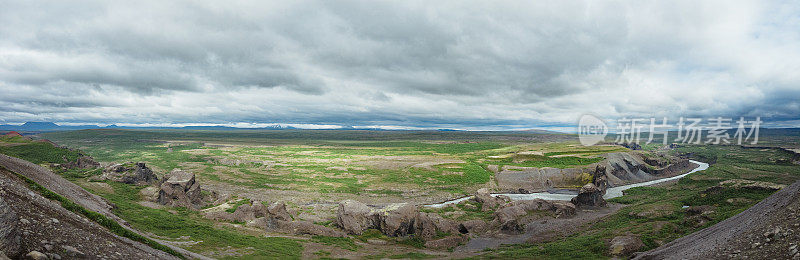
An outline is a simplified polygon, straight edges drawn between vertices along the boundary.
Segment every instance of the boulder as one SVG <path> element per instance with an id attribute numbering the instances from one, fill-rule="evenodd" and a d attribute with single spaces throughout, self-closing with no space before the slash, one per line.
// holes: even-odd
<path id="1" fill-rule="evenodd" d="M 129 162 L 122 164 L 117 164 L 107 167 L 99 178 L 105 180 L 109 180 L 129 184 L 143 184 L 147 185 L 156 183 L 158 179 L 151 169 L 146 166 L 144 162 L 135 163 Z"/>
<path id="2" fill-rule="evenodd" d="M 510 201 L 507 196 L 498 196 L 496 197 L 492 196 L 487 188 L 482 188 L 477 191 L 475 195 L 472 199 L 477 202 L 482 203 L 482 207 L 481 210 L 485 212 L 485 211 L 489 211 L 494 209 L 501 205 L 502 205 Z"/>
<path id="3" fill-rule="evenodd" d="M 481 233 L 486 230 L 487 224 L 485 221 L 481 220 L 469 220 L 463 222 L 459 224 L 458 229 L 459 233 L 464 234 L 476 234 Z"/>
<path id="4" fill-rule="evenodd" d="M 152 186 L 148 186 L 140 190 L 139 194 L 142 199 L 142 200 L 149 201 L 156 201 L 158 198 L 159 191 L 159 187 Z M 105 184 L 107 183 L 103 183 L 101 184 Z"/>
<path id="5" fill-rule="evenodd" d="M 339 203 L 339 206 L 337 212 L 336 224 L 345 231 L 351 234 L 360 235 L 364 232 L 363 231 L 372 227 L 375 226 L 375 219 L 370 209 L 366 204 L 353 200 L 346 200 Z"/>
<path id="6" fill-rule="evenodd" d="M 451 220 L 443 218 L 435 213 L 430 213 L 420 212 L 414 221 L 414 233 L 419 236 L 425 239 L 430 239 L 436 236 L 441 233 L 454 234 L 458 234 L 458 225 Z"/>
<path id="7" fill-rule="evenodd" d="M 377 212 L 378 227 L 385 235 L 394 237 L 405 236 L 414 233 L 414 220 L 416 219 L 419 212 L 416 206 L 406 203 L 398 203 L 396 204 L 391 204 Z"/>
<path id="8" fill-rule="evenodd" d="M 184 207 L 192 209 L 201 209 L 203 202 L 203 198 L 200 186 L 195 180 L 195 174 L 176 169 L 165 176 L 160 185 L 160 190 L 158 195 L 157 202 L 163 205 L 167 205 L 175 207 Z"/>
<path id="9" fill-rule="evenodd" d="M 273 202 L 270 206 L 266 208 L 266 210 L 270 217 L 279 220 L 287 221 L 291 221 L 293 219 L 286 209 L 286 206 L 284 202 Z"/>
<path id="10" fill-rule="evenodd" d="M 320 225 L 314 224 L 310 222 L 306 221 L 276 221 L 279 228 L 294 234 L 302 235 L 302 234 L 323 236 L 338 237 L 346 237 L 347 235 L 343 232 L 327 227 Z"/>
<path id="11" fill-rule="evenodd" d="M 225 211 L 212 211 L 204 214 L 205 217 L 209 219 L 221 221 L 228 221 L 232 222 L 235 221 L 233 214 Z"/>
<path id="12" fill-rule="evenodd" d="M 605 192 L 597 187 L 594 183 L 590 183 L 583 186 L 580 190 L 578 195 L 570 201 L 576 206 L 579 207 L 606 207 L 606 201 L 602 198 Z"/>
<path id="13" fill-rule="evenodd" d="M 19 218 L 15 211 L 0 197 L 0 252 L 4 252 L 8 257 L 14 257 L 20 254 L 21 244 L 18 224 L 19 222 Z"/>
<path id="14" fill-rule="evenodd" d="M 40 260 L 44 260 L 48 259 L 48 256 L 43 253 L 36 251 L 32 251 L 25 255 L 26 258 L 24 259 Z"/>
<path id="15" fill-rule="evenodd" d="M 552 212 L 556 218 L 573 216 L 576 212 L 575 206 L 568 202 L 554 201 L 548 201 L 540 199 L 535 199 L 533 200 L 524 200 L 511 202 L 500 208 L 495 213 L 495 219 L 500 225 L 502 230 L 509 231 L 520 231 L 524 230 L 526 224 L 531 221 L 530 217 L 536 217 L 528 214 L 535 211 Z"/>
<path id="16" fill-rule="evenodd" d="M 251 206 L 253 210 L 255 218 L 265 217 L 269 215 L 267 208 L 262 201 L 252 201 Z"/>
<path id="17" fill-rule="evenodd" d="M 643 242 L 636 236 L 628 235 L 625 236 L 618 236 L 613 238 L 610 245 L 609 250 L 609 255 L 621 257 L 628 256 L 637 251 L 644 246 Z"/>
<path id="18" fill-rule="evenodd" d="M 456 234 L 459 230 L 457 224 L 449 219 L 445 219 L 434 213 L 430 213 L 420 212 L 416 205 L 405 203 L 390 204 L 383 208 L 372 208 L 362 203 L 351 200 L 341 201 L 337 213 L 337 218 L 335 223 L 346 232 L 350 234 L 361 234 L 368 229 L 376 229 L 380 231 L 384 234 L 391 237 L 400 237 L 414 234 L 424 239 L 431 239 L 442 233 Z"/>
<path id="19" fill-rule="evenodd" d="M 243 204 L 245 205 L 240 205 L 232 214 L 232 219 L 237 222 L 247 222 L 255 219 L 256 217 L 254 209 L 253 211 L 253 206 L 252 206 L 248 204 Z"/>
<path id="20" fill-rule="evenodd" d="M 97 168 L 101 166 L 100 163 L 96 162 L 93 158 L 89 156 L 84 155 L 79 157 L 74 161 L 71 161 L 64 164 L 61 164 L 62 167 L 68 169 L 90 169 Z M 66 157 L 64 157 L 65 162 L 66 161 Z"/>

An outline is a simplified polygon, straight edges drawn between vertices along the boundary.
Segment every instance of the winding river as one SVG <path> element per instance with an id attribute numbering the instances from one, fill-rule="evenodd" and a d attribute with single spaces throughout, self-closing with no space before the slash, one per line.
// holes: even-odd
<path id="1" fill-rule="evenodd" d="M 705 170 L 709 167 L 709 164 L 697 161 L 690 160 L 690 162 L 700 165 L 689 172 L 676 176 L 638 183 L 609 188 L 608 188 L 604 197 L 604 199 L 609 199 L 623 196 L 623 191 L 631 188 L 652 185 L 668 181 L 680 179 L 692 173 Z M 512 200 L 531 200 L 536 199 L 568 201 L 577 196 L 577 194 L 561 194 L 545 192 L 538 192 L 540 193 L 520 194 L 503 193 L 497 194 L 492 194 L 492 196 L 504 195 L 509 197 Z M 473 196 L 468 196 L 436 204 L 425 205 L 426 207 L 439 208 L 452 204 L 456 204 L 469 199 Z"/>

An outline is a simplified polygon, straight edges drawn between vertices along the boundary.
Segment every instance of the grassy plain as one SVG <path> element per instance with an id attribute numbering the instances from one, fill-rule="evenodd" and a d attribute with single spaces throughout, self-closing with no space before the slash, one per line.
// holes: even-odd
<path id="1" fill-rule="evenodd" d="M 547 167 L 568 168 L 600 161 L 604 153 L 626 151 L 618 146 L 582 147 L 574 141 L 574 136 L 524 133 L 376 131 L 182 131 L 84 130 L 80 131 L 47 133 L 39 135 L 72 149 L 57 149 L 48 144 L 19 140 L 1 140 L 0 152 L 41 164 L 62 163 L 85 153 L 104 163 L 144 161 L 161 175 L 177 167 L 195 173 L 203 186 L 230 191 L 243 202 L 262 195 L 273 200 L 287 200 L 297 216 L 324 225 L 330 225 L 332 215 L 320 213 L 333 209 L 304 206 L 311 202 L 333 203 L 347 197 L 377 203 L 407 201 L 438 201 L 474 192 L 477 188 L 490 186 L 494 176 L 490 166 Z M 800 178 L 800 166 L 791 163 L 793 155 L 781 149 L 696 145 L 670 150 L 712 164 L 708 170 L 690 175 L 674 184 L 627 190 L 625 196 L 611 200 L 628 206 L 595 224 L 582 227 L 582 232 L 542 243 L 507 246 L 483 252 L 477 258 L 589 259 L 608 257 L 608 243 L 614 236 L 631 233 L 641 237 L 648 250 L 732 216 L 770 195 L 773 191 L 736 188 L 708 189 L 725 180 L 739 179 L 788 184 Z M 219 223 L 203 218 L 199 213 L 181 208 L 155 208 L 140 204 L 140 187 L 111 182 L 88 182 L 99 171 L 60 171 L 67 178 L 118 205 L 114 212 L 137 228 L 197 252 L 220 258 L 301 258 L 305 247 L 312 244 L 326 248 L 310 256 L 322 258 L 332 257 L 336 251 L 359 252 L 372 249 L 365 242 L 369 239 L 386 240 L 394 247 L 406 248 L 398 252 L 374 252 L 378 258 L 431 258 L 418 238 L 388 238 L 379 233 L 371 232 L 349 238 L 314 237 L 266 237 L 234 223 Z M 464 213 L 455 220 L 492 219 L 492 212 L 482 212 L 464 204 L 458 206 Z M 683 206 L 710 206 L 713 210 L 699 218 L 684 210 Z M 644 147 L 651 152 L 660 146 L 652 144 Z M 769 140 L 783 140 L 774 136 Z"/>
<path id="2" fill-rule="evenodd" d="M 627 205 L 627 207 L 595 224 L 584 227 L 585 231 L 577 234 L 547 242 L 532 245 L 528 244 L 503 247 L 489 252 L 482 257 L 491 258 L 576 259 L 597 259 L 608 258 L 608 244 L 613 237 L 628 234 L 638 235 L 645 244 L 644 250 L 652 249 L 673 240 L 712 225 L 741 212 L 772 194 L 772 190 L 727 187 L 720 189 L 709 189 L 726 180 L 738 179 L 769 182 L 789 185 L 800 178 L 800 165 L 787 162 L 793 155 L 777 149 L 745 148 L 737 146 L 682 146 L 672 152 L 687 154 L 696 160 L 713 163 L 709 169 L 693 174 L 681 179 L 675 184 L 652 187 L 637 187 L 626 191 L 624 196 L 609 201 Z M 698 216 L 682 208 L 685 206 L 706 206 L 712 209 L 710 213 Z"/>

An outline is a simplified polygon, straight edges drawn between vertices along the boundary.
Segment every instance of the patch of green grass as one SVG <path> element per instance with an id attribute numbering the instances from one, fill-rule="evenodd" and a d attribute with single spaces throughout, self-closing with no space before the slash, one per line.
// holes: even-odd
<path id="1" fill-rule="evenodd" d="M 490 158 L 486 160 L 486 163 L 499 165 L 500 166 L 506 166 L 504 165 L 523 167 L 535 167 L 539 168 L 543 167 L 564 168 L 568 168 L 595 163 L 602 161 L 605 158 L 599 157 L 585 158 L 572 156 L 554 157 L 535 155 L 517 155 L 512 157 L 497 159 Z"/>
<path id="2" fill-rule="evenodd" d="M 62 148 L 54 147 L 51 143 L 33 142 L 29 142 L 21 145 L 5 146 L 0 146 L 0 153 L 10 156 L 19 158 L 36 164 L 51 163 L 65 163 L 70 161 L 74 161 L 82 155 L 81 152 Z"/>
<path id="3" fill-rule="evenodd" d="M 389 259 L 426 259 L 435 258 L 438 256 L 417 252 L 408 252 L 410 253 L 398 254 L 388 256 Z"/>
<path id="4" fill-rule="evenodd" d="M 199 242 L 186 248 L 198 252 L 214 252 L 229 247 L 245 249 L 255 251 L 251 254 L 241 258 L 290 258 L 295 259 L 300 257 L 302 250 L 302 245 L 293 239 L 274 237 L 265 237 L 245 235 L 234 229 L 215 226 L 213 221 L 203 218 L 198 212 L 182 208 L 175 208 L 171 212 L 165 209 L 154 209 L 142 206 L 137 203 L 140 187 L 113 182 L 106 182 L 113 187 L 114 193 L 108 193 L 98 192 L 104 197 L 117 206 L 114 210 L 115 214 L 123 218 L 137 229 L 152 233 L 156 235 L 172 239 L 178 239 L 183 236 L 188 236 L 192 240 Z"/>
<path id="5" fill-rule="evenodd" d="M 354 243 L 353 238 L 347 237 L 340 237 L 318 236 L 313 236 L 312 241 L 326 245 L 330 245 L 334 246 L 351 251 L 356 251 L 362 247 Z"/>
<path id="6" fill-rule="evenodd" d="M 422 237 L 413 236 L 406 238 L 402 239 L 398 239 L 397 242 L 398 244 L 410 246 L 416 248 L 425 248 L 425 241 Z"/>

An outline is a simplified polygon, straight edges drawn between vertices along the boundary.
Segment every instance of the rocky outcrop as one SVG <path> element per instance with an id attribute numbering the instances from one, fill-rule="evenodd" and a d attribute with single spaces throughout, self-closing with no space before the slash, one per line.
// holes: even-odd
<path id="1" fill-rule="evenodd" d="M 458 229 L 459 233 L 464 234 L 478 234 L 483 232 L 487 230 L 488 225 L 485 221 L 477 219 L 473 220 L 464 221 L 458 225 Z"/>
<path id="2" fill-rule="evenodd" d="M 609 255 L 617 257 L 625 257 L 629 256 L 633 253 L 644 247 L 643 243 L 638 237 L 630 235 L 624 236 L 618 236 L 613 238 L 610 245 L 609 250 Z"/>
<path id="3" fill-rule="evenodd" d="M 405 203 L 399 203 L 395 204 L 391 204 L 384 208 L 377 210 L 375 215 L 377 216 L 377 226 L 386 236 L 400 237 L 409 235 L 414 233 L 415 229 L 414 225 L 419 211 L 415 206 Z"/>
<path id="4" fill-rule="evenodd" d="M 489 211 L 493 210 L 499 206 L 503 205 L 509 202 L 511 200 L 505 196 L 499 196 L 495 197 L 490 194 L 488 188 L 481 188 L 476 192 L 475 196 L 473 196 L 472 200 L 478 202 L 482 204 L 481 210 L 485 212 L 485 211 Z"/>
<path id="5" fill-rule="evenodd" d="M 618 145 L 619 145 L 626 148 L 633 150 L 640 150 L 643 148 L 637 143 L 618 143 Z"/>
<path id="6" fill-rule="evenodd" d="M 601 155 L 606 159 L 598 163 L 572 168 L 561 169 L 546 167 L 541 168 L 505 166 L 495 175 L 500 192 L 518 192 L 523 193 L 540 192 L 560 187 L 572 187 L 587 184 L 586 176 L 591 176 L 592 181 L 603 190 L 605 185 L 611 187 L 653 180 L 659 178 L 668 177 L 687 172 L 697 166 L 685 159 L 672 157 L 668 158 L 645 157 L 635 152 L 619 152 Z M 662 167 L 668 161 L 667 165 Z"/>
<path id="7" fill-rule="evenodd" d="M 361 235 L 363 231 L 371 227 L 375 226 L 375 219 L 370 209 L 366 204 L 353 200 L 346 200 L 339 203 L 339 206 L 337 212 L 336 224 L 345 231 L 351 234 Z"/>
<path id="8" fill-rule="evenodd" d="M 458 230 L 458 224 L 451 220 L 443 218 L 437 214 L 431 213 L 420 212 L 414 222 L 415 226 L 415 234 L 425 239 L 430 239 L 438 235 L 438 233 L 455 234 L 459 233 Z"/>
<path id="9" fill-rule="evenodd" d="M 144 162 L 134 163 L 129 161 L 128 163 L 112 165 L 104 169 L 103 173 L 99 178 L 103 180 L 109 180 L 128 184 L 147 185 L 156 183 L 158 179 L 151 169 L 147 167 Z"/>
<path id="10" fill-rule="evenodd" d="M 287 211 L 285 203 L 281 202 L 273 202 L 269 207 L 265 206 L 263 202 L 259 201 L 253 201 L 250 203 L 240 205 L 232 212 L 233 213 L 221 210 L 214 210 L 204 213 L 205 217 L 210 219 L 234 222 L 246 223 L 251 226 L 260 227 L 266 229 L 271 229 L 277 227 L 278 221 L 292 221 L 293 219 L 291 215 Z"/>
<path id="11" fill-rule="evenodd" d="M 320 236 L 341 237 L 345 237 L 348 235 L 346 233 L 327 227 L 320 225 L 314 224 L 310 222 L 306 221 L 277 221 L 277 225 L 279 229 L 286 231 L 289 233 L 300 235 L 316 235 Z"/>
<path id="12" fill-rule="evenodd" d="M 288 212 L 286 208 L 286 204 L 283 202 L 273 202 L 270 206 L 266 208 L 266 212 L 269 217 L 279 220 L 286 221 L 290 221 L 293 219 L 292 217 Z"/>
<path id="13" fill-rule="evenodd" d="M 68 169 L 92 169 L 97 168 L 101 166 L 100 163 L 96 162 L 93 158 L 89 156 L 84 155 L 79 157 L 74 161 L 72 161 L 59 165 L 62 167 Z M 66 161 L 67 161 L 65 157 L 64 159 Z"/>
<path id="14" fill-rule="evenodd" d="M 416 205 L 405 203 L 390 204 L 382 208 L 373 208 L 359 202 L 351 200 L 347 200 L 339 203 L 339 207 L 337 211 L 337 216 L 335 224 L 341 228 L 346 232 L 352 234 L 361 234 L 368 229 L 377 229 L 387 236 L 398 237 L 406 236 L 414 234 L 426 239 L 430 239 L 441 233 L 445 233 L 454 234 L 458 232 L 458 228 L 455 222 L 441 217 L 433 213 L 420 212 Z"/>
<path id="15" fill-rule="evenodd" d="M 201 191 L 200 184 L 196 182 L 194 173 L 185 172 L 179 169 L 175 169 L 164 177 L 160 185 L 160 189 L 157 198 L 157 202 L 161 204 L 176 207 L 184 207 L 192 209 L 200 209 L 204 203 Z"/>
<path id="16" fill-rule="evenodd" d="M 796 259 L 800 258 L 800 252 L 793 250 L 797 248 L 797 241 L 800 241 L 800 218 L 796 217 L 800 214 L 800 180 L 776 192 L 753 206 L 734 216 L 726 219 L 712 226 L 704 228 L 692 234 L 679 238 L 650 251 L 637 254 L 635 259 Z M 696 214 L 695 216 L 711 213 L 714 207 L 691 207 L 686 210 L 688 214 Z"/>
<path id="17" fill-rule="evenodd" d="M 0 197 L 0 251 L 11 257 L 17 256 L 20 252 L 21 237 L 18 231 L 18 226 L 19 218 L 15 211 Z"/>
<path id="18" fill-rule="evenodd" d="M 530 215 L 531 212 L 538 211 L 548 213 L 552 213 L 556 218 L 569 217 L 576 215 L 576 209 L 574 205 L 568 202 L 556 201 L 548 201 L 540 199 L 531 200 L 513 201 L 498 209 L 495 213 L 495 220 L 500 226 L 502 230 L 509 231 L 520 231 L 524 230 L 525 224 L 531 221 L 526 217 L 535 217 Z"/>
<path id="19" fill-rule="evenodd" d="M 607 203 L 603 198 L 605 191 L 600 189 L 594 183 L 590 183 L 583 186 L 576 197 L 572 198 L 571 202 L 577 207 L 582 208 L 586 207 L 590 208 L 595 207 L 605 207 Z"/>

